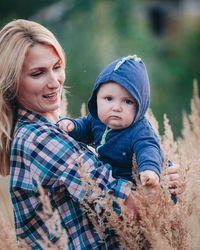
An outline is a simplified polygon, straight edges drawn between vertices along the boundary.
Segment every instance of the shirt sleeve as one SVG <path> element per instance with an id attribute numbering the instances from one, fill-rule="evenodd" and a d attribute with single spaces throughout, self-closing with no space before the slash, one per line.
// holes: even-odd
<path id="1" fill-rule="evenodd" d="M 23 138 L 25 147 L 24 146 L 24 151 L 29 153 L 28 165 L 30 166 L 31 175 L 34 181 L 39 180 L 44 187 L 49 187 L 49 192 L 54 192 L 64 185 L 64 186 L 69 194 L 75 202 L 83 198 L 85 191 L 81 181 L 79 168 L 80 164 L 87 176 L 97 184 L 103 191 L 111 193 L 117 198 L 124 200 L 130 192 L 128 182 L 120 179 L 116 179 L 112 178 L 111 168 L 108 164 L 104 164 L 95 157 L 92 152 L 88 150 L 85 146 L 77 142 L 67 134 L 59 131 L 49 129 L 49 131 L 38 134 L 32 140 L 33 136 L 32 134 L 28 139 Z"/>

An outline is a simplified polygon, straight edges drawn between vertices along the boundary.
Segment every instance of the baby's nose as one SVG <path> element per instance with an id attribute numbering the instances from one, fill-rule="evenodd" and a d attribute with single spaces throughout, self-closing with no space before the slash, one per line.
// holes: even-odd
<path id="1" fill-rule="evenodd" d="M 120 104 L 121 103 L 115 102 L 112 109 L 115 111 L 122 111 L 120 110 L 122 109 Z"/>

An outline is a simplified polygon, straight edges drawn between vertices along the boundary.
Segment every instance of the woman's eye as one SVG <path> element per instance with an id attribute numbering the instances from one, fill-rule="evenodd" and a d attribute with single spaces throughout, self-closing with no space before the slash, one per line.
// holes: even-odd
<path id="1" fill-rule="evenodd" d="M 111 101 L 112 99 L 112 97 L 106 97 L 107 102 L 108 101 Z"/>
<path id="2" fill-rule="evenodd" d="M 38 77 L 39 76 L 44 72 L 40 71 L 35 73 L 34 74 L 33 72 L 32 77 Z"/>
<path id="3" fill-rule="evenodd" d="M 53 68 L 56 70 L 61 68 L 61 67 L 60 63 L 59 65 L 57 65 Z"/>

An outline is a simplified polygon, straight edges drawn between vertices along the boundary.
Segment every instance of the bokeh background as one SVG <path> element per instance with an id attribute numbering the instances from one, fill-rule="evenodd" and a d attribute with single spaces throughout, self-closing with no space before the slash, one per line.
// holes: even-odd
<path id="1" fill-rule="evenodd" d="M 163 114 L 166 113 L 171 125 L 175 137 L 181 136 L 182 112 L 184 111 L 189 112 L 193 88 L 193 78 L 200 80 L 200 0 L 91 0 L 17 0 L 2 0 L 0 3 L 0 23 L 1 27 L 6 23 L 17 18 L 23 18 L 39 22 L 51 30 L 56 36 L 62 45 L 66 53 L 67 61 L 67 66 L 66 71 L 67 79 L 65 84 L 69 87 L 70 95 L 68 95 L 68 109 L 72 117 L 76 117 L 80 115 L 81 103 L 86 103 L 94 84 L 96 78 L 102 69 L 113 60 L 119 57 L 131 54 L 136 54 L 143 59 L 147 67 L 149 75 L 151 87 L 151 108 L 159 123 L 161 135 L 163 131 Z"/>
<path id="2" fill-rule="evenodd" d="M 147 67 L 149 75 L 151 87 L 151 108 L 159 123 L 161 136 L 163 132 L 163 114 L 166 113 L 171 125 L 175 137 L 181 136 L 182 122 L 182 111 L 190 112 L 190 101 L 192 97 L 194 77 L 200 82 L 200 0 L 78 0 L 0 0 L 0 28 L 12 19 L 22 18 L 36 21 L 44 25 L 54 33 L 62 45 L 66 53 L 67 60 L 66 77 L 67 75 L 66 84 L 69 88 L 70 93 L 68 96 L 68 109 L 72 117 L 80 116 L 80 111 L 82 103 L 86 103 L 94 84 L 96 77 L 107 64 L 119 57 L 131 54 L 136 54 L 143 59 Z M 9 192 L 9 176 L 7 177 L 0 177 L 0 209 L 13 227 L 12 209 Z"/>

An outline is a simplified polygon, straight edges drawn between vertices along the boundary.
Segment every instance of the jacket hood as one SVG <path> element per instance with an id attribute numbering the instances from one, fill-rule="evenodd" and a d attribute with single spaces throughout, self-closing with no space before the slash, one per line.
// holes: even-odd
<path id="1" fill-rule="evenodd" d="M 97 104 L 96 99 L 99 86 L 104 83 L 109 81 L 113 81 L 119 84 L 126 89 L 137 102 L 138 106 L 136 115 L 134 121 L 134 123 L 143 118 L 149 106 L 150 102 L 150 89 L 149 80 L 147 72 L 145 65 L 140 58 L 135 55 L 133 56 L 121 57 L 108 65 L 105 69 L 101 72 L 96 80 L 92 93 L 88 101 L 88 109 L 91 114 L 94 118 L 97 118 Z"/>

